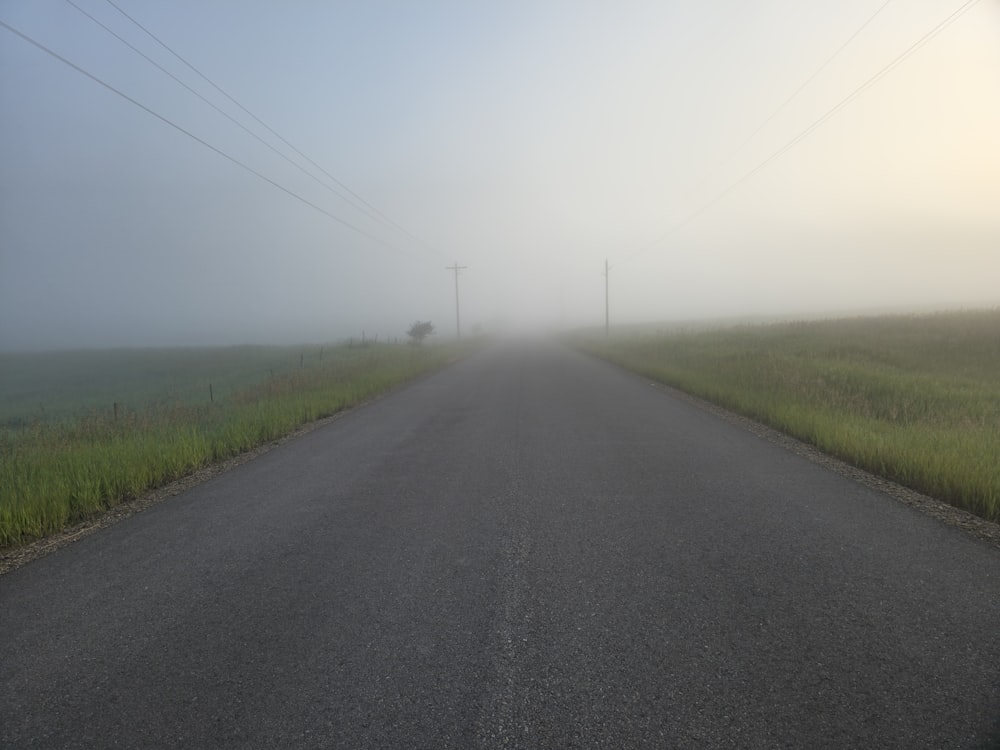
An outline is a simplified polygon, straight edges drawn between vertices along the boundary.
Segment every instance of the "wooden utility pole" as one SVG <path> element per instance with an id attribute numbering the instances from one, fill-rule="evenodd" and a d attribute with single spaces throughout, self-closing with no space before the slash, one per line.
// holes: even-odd
<path id="1" fill-rule="evenodd" d="M 456 318 L 456 330 L 457 338 L 461 339 L 460 318 L 459 295 L 458 277 L 459 271 L 468 268 L 464 266 L 459 266 L 457 260 L 454 265 L 450 267 L 446 267 L 446 270 L 450 270 L 454 271 L 455 279 L 455 296 Z"/>
<path id="2" fill-rule="evenodd" d="M 605 273 L 604 271 L 605 279 L 605 330 L 606 338 L 609 338 L 609 268 L 608 261 L 606 258 L 605 265 Z"/>

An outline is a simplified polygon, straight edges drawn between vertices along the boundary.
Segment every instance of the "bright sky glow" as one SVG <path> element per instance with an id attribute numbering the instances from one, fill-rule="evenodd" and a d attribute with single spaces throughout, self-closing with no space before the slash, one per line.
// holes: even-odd
<path id="1" fill-rule="evenodd" d="M 1000 305 L 1000 1 L 982 0 L 807 137 L 730 192 L 731 188 L 964 4 L 964 0 L 893 0 L 787 107 L 777 108 L 880 8 L 885 0 L 713 2 L 398 2 L 276 3 L 114 1 L 318 164 L 414 237 L 375 222 L 297 169 L 163 74 L 64 0 L 4 0 L 0 19 L 284 187 L 392 246 L 376 243 L 273 187 L 0 27 L 0 349 L 327 340 L 361 334 L 401 335 L 414 319 L 432 319 L 444 335 L 453 331 L 453 277 L 444 266 L 460 261 L 463 323 L 485 327 L 600 324 L 604 313 L 604 260 L 611 261 L 611 316 L 620 323 L 724 316 L 832 313 L 877 309 Z M 302 161 L 103 0 L 72 0 L 295 161 Z"/>

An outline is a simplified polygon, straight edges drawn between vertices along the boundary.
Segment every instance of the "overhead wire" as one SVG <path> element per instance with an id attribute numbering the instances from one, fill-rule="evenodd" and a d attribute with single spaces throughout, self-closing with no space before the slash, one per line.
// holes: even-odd
<path id="1" fill-rule="evenodd" d="M 765 119 L 740 143 L 723 163 L 728 163 L 735 155 L 741 151 L 771 122 L 837 58 L 882 12 L 893 0 L 886 0 L 860 26 L 828 57 Z"/>
<path id="2" fill-rule="evenodd" d="M 967 0 L 963 4 L 909 46 L 901 53 L 855 89 L 820 117 L 777 150 L 675 224 L 666 232 L 623 259 L 618 264 L 629 262 L 655 248 L 716 205 L 765 168 L 796 146 L 879 81 L 936 37 L 977 4 L 981 0 Z"/>
<path id="3" fill-rule="evenodd" d="M 216 90 L 295 153 L 379 217 L 384 222 L 427 250 L 438 252 L 362 197 L 348 186 L 295 146 L 210 78 L 197 67 L 177 52 L 141 23 L 130 15 L 112 0 L 105 0 L 108 4 Z"/>
<path id="4" fill-rule="evenodd" d="M 404 253 L 401 249 L 334 214 L 279 183 L 241 161 L 152 109 L 36 40 L 0 19 L 0 26 L 110 91 L 221 156 L 241 168 L 320 213 L 383 247 L 398 253 Z"/>
<path id="5" fill-rule="evenodd" d="M 366 214 L 377 222 L 387 226 L 387 223 L 371 212 L 358 204 L 309 171 L 247 127 L 242 123 L 163 66 L 87 11 L 82 8 L 73 0 L 64 0 L 68 4 L 130 49 L 188 91 L 208 105 L 256 140 L 303 173 L 361 212 Z"/>

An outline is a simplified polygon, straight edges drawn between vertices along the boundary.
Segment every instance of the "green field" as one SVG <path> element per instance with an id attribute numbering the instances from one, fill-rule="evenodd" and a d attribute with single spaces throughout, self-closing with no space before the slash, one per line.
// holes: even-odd
<path id="1" fill-rule="evenodd" d="M 786 432 L 850 463 L 995 522 L 1000 521 L 1000 310 L 893 316 L 731 327 L 723 329 L 614 336 L 608 341 L 597 335 L 578 342 L 581 347 L 633 370 Z"/>
<path id="2" fill-rule="evenodd" d="M 448 363 L 461 354 L 457 346 L 343 345 L 319 347 L 248 347 L 185 349 L 89 351 L 0 355 L 0 547 L 16 546 L 49 534 L 209 464 L 232 457 Z"/>
<path id="3" fill-rule="evenodd" d="M 248 346 L 188 348 L 89 350 L 7 354 L 0 353 L 0 428 L 17 428 L 40 421 L 48 422 L 80 417 L 87 412 L 113 412 L 115 403 L 122 409 L 143 409 L 152 405 L 169 406 L 208 403 L 211 398 L 223 399 L 239 390 L 300 369 L 310 369 L 324 362 L 329 364 L 361 355 L 368 349 L 332 345 L 312 346 L 286 347 Z"/>

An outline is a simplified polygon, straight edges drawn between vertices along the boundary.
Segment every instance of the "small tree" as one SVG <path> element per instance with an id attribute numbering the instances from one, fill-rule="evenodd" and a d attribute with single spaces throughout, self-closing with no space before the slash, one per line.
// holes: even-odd
<path id="1" fill-rule="evenodd" d="M 411 339 L 411 343 L 417 345 L 421 345 L 426 337 L 434 333 L 434 326 L 430 321 L 422 322 L 418 321 L 413 323 L 407 333 Z"/>

